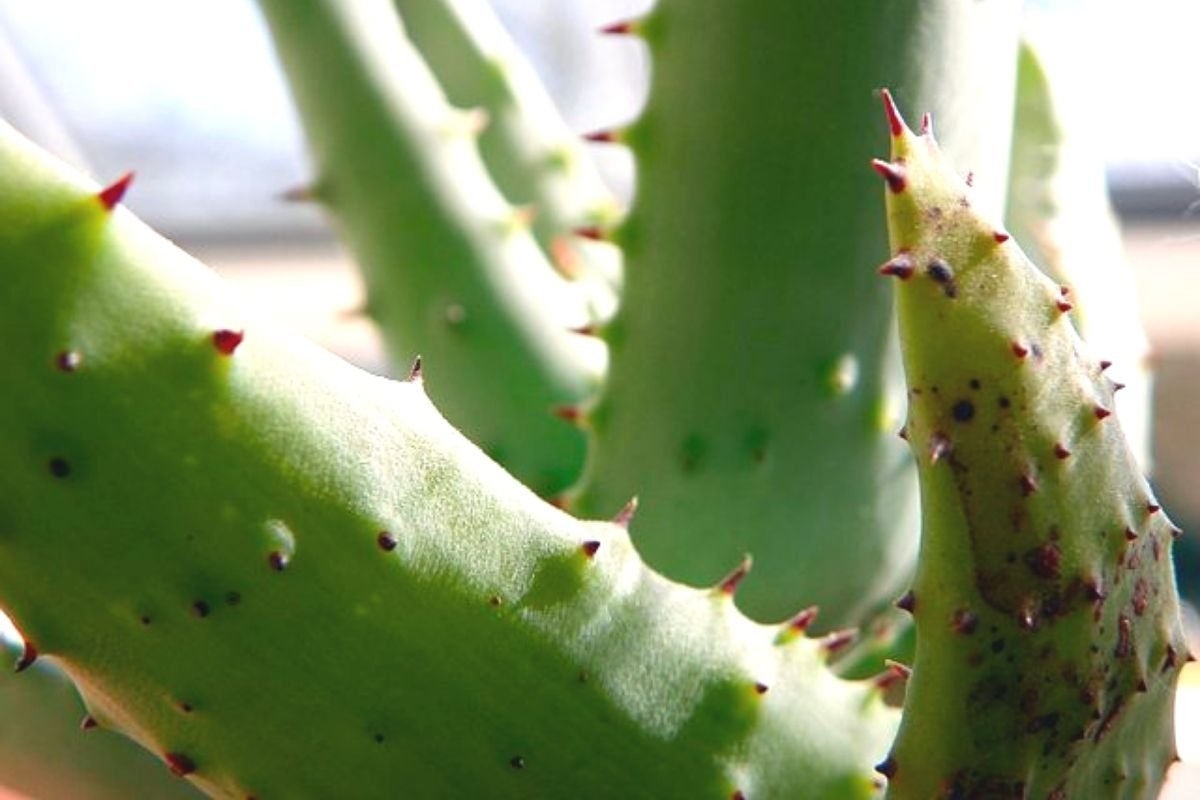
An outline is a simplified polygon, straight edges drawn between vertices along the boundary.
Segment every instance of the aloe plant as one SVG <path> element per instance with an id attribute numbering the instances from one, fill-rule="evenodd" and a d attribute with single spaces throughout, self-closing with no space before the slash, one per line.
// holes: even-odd
<path id="1" fill-rule="evenodd" d="M 641 182 L 633 206 L 617 225 L 607 195 L 493 19 L 472 19 L 469 2 L 261 0 L 315 154 L 313 189 L 358 259 L 399 380 L 370 376 L 274 327 L 121 207 L 129 177 L 101 189 L 0 127 L 0 333 L 12 344 L 1 357 L 0 604 L 22 632 L 19 672 L 49 657 L 81 691 L 89 726 L 128 736 L 210 796 L 681 797 L 741 798 L 1142 797 L 1156 790 L 1174 753 L 1170 698 L 1185 653 L 1169 556 L 1176 532 L 1130 456 L 1099 356 L 1089 355 L 1067 320 L 1077 296 L 1037 272 L 1002 223 L 1018 61 L 1016 4 L 901 3 L 887 9 L 811 10 L 780 0 L 734 3 L 661 1 L 648 16 L 607 28 L 648 42 L 655 70 L 648 110 L 633 125 L 589 138 L 633 148 Z M 946 153 L 933 143 L 931 116 L 912 134 L 883 85 L 936 114 Z M 1021 109 L 1040 96 L 1022 61 Z M 624 280 L 601 262 L 623 250 Z M 896 288 L 901 326 L 894 335 L 889 283 Z M 892 157 L 867 164 L 891 140 Z"/>

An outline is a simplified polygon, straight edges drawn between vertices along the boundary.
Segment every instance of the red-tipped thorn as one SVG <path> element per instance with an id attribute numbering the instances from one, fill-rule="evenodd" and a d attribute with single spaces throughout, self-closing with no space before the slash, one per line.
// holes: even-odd
<path id="1" fill-rule="evenodd" d="M 895 759 L 890 755 L 878 764 L 874 766 L 874 770 L 890 780 L 895 776 L 898 766 Z"/>
<path id="2" fill-rule="evenodd" d="M 577 424 L 582 420 L 584 415 L 580 407 L 572 405 L 560 405 L 552 407 L 551 411 L 556 416 L 570 423 Z"/>
<path id="3" fill-rule="evenodd" d="M 1111 388 L 1111 392 L 1115 393 L 1125 388 L 1127 386 L 1123 383 L 1119 382 L 1113 382 Z"/>
<path id="4" fill-rule="evenodd" d="M 83 718 L 80 723 L 80 729 L 84 731 L 92 730 L 99 726 L 96 719 L 88 713 Z"/>
<path id="5" fill-rule="evenodd" d="M 925 112 L 922 116 L 920 127 L 920 134 L 923 135 L 933 136 L 933 120 L 931 112 Z"/>
<path id="6" fill-rule="evenodd" d="M 589 540 L 582 543 L 581 549 L 587 559 L 593 559 L 601 546 L 601 542 L 597 540 Z"/>
<path id="7" fill-rule="evenodd" d="M 753 687 L 756 694 L 761 696 L 766 694 L 769 690 L 769 686 L 767 684 L 760 682 L 756 682 Z"/>
<path id="8" fill-rule="evenodd" d="M 911 614 L 915 612 L 916 602 L 915 593 L 910 589 L 900 598 L 895 603 L 896 607 Z"/>
<path id="9" fill-rule="evenodd" d="M 911 668 L 898 662 L 890 660 L 885 660 L 886 670 L 874 678 L 874 685 L 879 689 L 885 691 L 896 685 L 907 681 L 911 675 Z"/>
<path id="10" fill-rule="evenodd" d="M 574 229 L 573 234 L 579 237 L 595 241 L 607 241 L 608 238 L 606 233 L 600 226 L 585 226 Z"/>
<path id="11" fill-rule="evenodd" d="M 879 159 L 874 159 L 870 162 L 872 167 L 886 182 L 891 193 L 902 193 L 906 187 L 906 171 L 903 164 L 896 164 Z"/>
<path id="12" fill-rule="evenodd" d="M 1065 460 L 1071 456 L 1071 452 L 1061 443 L 1055 443 L 1053 451 L 1055 457 L 1061 460 Z"/>
<path id="13" fill-rule="evenodd" d="M 1124 538 L 1130 542 L 1134 541 L 1138 538 L 1138 534 L 1133 528 L 1128 527 L 1124 529 Z"/>
<path id="14" fill-rule="evenodd" d="M 1011 238 L 1009 234 L 1001 231 L 995 231 L 993 234 L 994 241 L 998 244 L 1002 244 L 1006 242 Z"/>
<path id="15" fill-rule="evenodd" d="M 1062 313 L 1066 313 L 1072 310 L 1073 304 L 1068 301 L 1064 299 L 1060 299 L 1056 301 L 1056 306 L 1058 310 Z"/>
<path id="16" fill-rule="evenodd" d="M 796 633 L 805 633 L 818 616 L 819 611 L 819 607 L 814 605 L 807 608 L 799 612 L 788 621 L 787 626 L 789 631 Z"/>
<path id="17" fill-rule="evenodd" d="M 1014 341 L 1011 345 L 1011 350 L 1016 357 L 1023 359 L 1029 355 L 1029 348 L 1019 342 Z"/>
<path id="18" fill-rule="evenodd" d="M 892 137 L 900 137 L 904 132 L 906 128 L 906 124 L 897 107 L 890 91 L 886 88 L 881 90 L 880 94 L 888 121 L 890 130 Z"/>
<path id="19" fill-rule="evenodd" d="M 752 560 L 750 556 L 746 555 L 740 564 L 717 584 L 717 591 L 722 594 L 729 596 L 734 595 L 738 587 L 751 569 L 752 564 Z"/>
<path id="20" fill-rule="evenodd" d="M 627 35 L 635 33 L 637 28 L 635 20 L 627 20 L 608 25 L 598 29 L 598 33 L 605 35 Z"/>
<path id="21" fill-rule="evenodd" d="M 857 638 L 858 632 L 856 628 L 849 628 L 830 633 L 821 639 L 819 643 L 822 649 L 828 654 L 833 654 L 843 649 Z"/>
<path id="22" fill-rule="evenodd" d="M 96 197 L 106 210 L 111 211 L 121 202 L 134 178 L 134 172 L 130 171 L 123 175 L 114 182 L 97 193 Z"/>
<path id="23" fill-rule="evenodd" d="M 1112 415 L 1112 411 L 1100 405 L 1096 405 L 1093 410 L 1096 419 L 1103 420 Z"/>
<path id="24" fill-rule="evenodd" d="M 217 351 L 223 355 L 229 356 L 233 355 L 236 350 L 244 340 L 244 331 L 236 331 L 229 329 L 216 330 L 212 335 L 212 342 Z"/>
<path id="25" fill-rule="evenodd" d="M 600 130 L 583 134 L 582 137 L 585 141 L 595 143 L 621 143 L 621 133 L 616 130 Z"/>
<path id="26" fill-rule="evenodd" d="M 414 359 L 410 367 L 406 380 L 411 383 L 423 383 L 423 372 L 422 357 L 418 354 Z"/>
<path id="27" fill-rule="evenodd" d="M 531 204 L 524 204 L 511 207 L 510 212 L 510 222 L 513 227 L 519 229 L 526 229 L 530 227 L 537 217 L 538 212 L 537 207 Z"/>
<path id="28" fill-rule="evenodd" d="M 550 244 L 550 250 L 553 263 L 565 277 L 572 280 L 577 279 L 583 274 L 585 267 L 584 263 L 574 244 L 570 241 L 569 237 L 560 235 L 555 237 Z"/>
<path id="29" fill-rule="evenodd" d="M 628 530 L 638 508 L 638 497 L 632 497 L 612 519 L 612 523 L 624 529 Z"/>
<path id="30" fill-rule="evenodd" d="M 23 644 L 23 650 L 22 654 L 15 664 L 14 671 L 19 673 L 24 671 L 34 664 L 39 656 L 39 652 L 36 646 L 32 642 L 25 640 Z"/>
<path id="31" fill-rule="evenodd" d="M 490 115 L 486 108 L 478 107 L 462 110 L 461 123 L 461 130 L 468 135 L 472 137 L 478 137 L 487 129 L 490 123 Z"/>
<path id="32" fill-rule="evenodd" d="M 1027 497 L 1037 492 L 1038 488 L 1038 485 L 1036 481 L 1032 476 L 1023 474 L 1019 479 L 1019 483 L 1023 496 Z"/>
<path id="33" fill-rule="evenodd" d="M 1146 506 L 1147 512 L 1149 515 L 1153 515 L 1161 511 L 1161 506 L 1153 502 L 1148 502 Z"/>
<path id="34" fill-rule="evenodd" d="M 310 185 L 301 185 L 286 190 L 279 194 L 279 200 L 290 203 L 305 203 L 317 201 L 317 193 L 315 188 Z"/>
<path id="35" fill-rule="evenodd" d="M 597 326 L 593 323 L 587 323 L 582 325 L 567 329 L 572 333 L 584 336 L 597 336 Z"/>
<path id="36" fill-rule="evenodd" d="M 164 755 L 164 761 L 171 772 L 177 776 L 182 777 L 192 774 L 196 770 L 196 766 L 192 759 L 185 755 L 180 753 L 168 753 Z"/>
<path id="37" fill-rule="evenodd" d="M 1101 360 L 1099 363 L 1099 368 L 1101 372 L 1106 370 L 1111 367 L 1113 362 L 1109 360 Z"/>
<path id="38" fill-rule="evenodd" d="M 903 425 L 897 433 L 897 436 L 901 439 L 905 441 L 909 441 L 909 436 L 908 429 L 907 425 Z"/>
<path id="39" fill-rule="evenodd" d="M 915 268 L 910 254 L 906 252 L 901 252 L 879 267 L 878 271 L 880 275 L 895 277 L 905 281 L 913 275 Z"/>

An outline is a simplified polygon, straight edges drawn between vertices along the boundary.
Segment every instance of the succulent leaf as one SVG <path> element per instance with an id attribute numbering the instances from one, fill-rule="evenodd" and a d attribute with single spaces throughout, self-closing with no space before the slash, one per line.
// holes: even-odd
<path id="1" fill-rule="evenodd" d="M 878 145 L 873 94 L 883 82 L 901 79 L 905 93 L 951 112 L 945 126 L 949 140 L 991 177 L 993 201 L 1001 206 L 1009 144 L 1004 98 L 1011 97 L 1016 41 L 1016 3 L 919 3 L 814 5 L 785 0 L 661 0 L 646 17 L 619 30 L 645 39 L 652 59 L 650 98 L 644 114 L 620 136 L 636 157 L 639 187 L 629 215 L 614 235 L 625 251 L 627 269 L 619 316 L 602 331 L 612 353 L 609 378 L 588 423 L 593 449 L 573 507 L 586 515 L 609 516 L 634 493 L 642 501 L 631 533 L 650 564 L 686 582 L 708 584 L 747 551 L 756 559 L 738 602 L 754 618 L 780 620 L 812 602 L 823 609 L 818 624 L 832 628 L 854 623 L 896 598 L 912 574 L 917 535 L 915 475 L 897 432 L 904 404 L 887 290 L 869 271 L 886 250 L 880 201 L 860 166 Z"/>
<path id="2" fill-rule="evenodd" d="M 560 277 L 530 233 L 530 215 L 509 203 L 497 189 L 479 156 L 477 141 L 485 116 L 452 107 L 406 34 L 390 0 L 345 3 L 334 0 L 263 0 L 262 6 L 303 121 L 319 175 L 312 193 L 330 212 L 364 275 L 370 313 L 378 322 L 395 363 L 407 365 L 419 354 L 433 367 L 426 387 L 453 422 L 533 489 L 550 496 L 570 483 L 583 465 L 585 441 L 582 432 L 549 413 L 554 406 L 581 402 L 592 394 L 604 365 L 603 346 L 571 331 L 594 321 L 584 288 Z"/>
<path id="3" fill-rule="evenodd" d="M 841 681 L 826 666 L 832 644 L 748 621 L 734 607 L 730 585 L 701 591 L 669 582 L 644 566 L 620 523 L 578 521 L 535 497 L 444 421 L 424 394 L 425 367 L 402 383 L 367 375 L 247 312 L 210 273 L 3 126 L 0 132 L 0 268 L 0 335 L 12 344 L 0 353 L 0 468 L 0 602 L 27 640 L 19 665 L 50 657 L 76 682 L 97 725 L 125 733 L 159 756 L 167 769 L 217 797 L 607 797 L 618 796 L 867 798 L 880 790 L 869 766 L 884 751 L 898 721 L 874 684 Z"/>
<path id="4" fill-rule="evenodd" d="M 1170 555 L 1176 530 L 1153 496 L 1111 410 L 1112 386 L 1069 322 L 1070 297 L 1027 259 L 1013 240 L 974 208 L 973 199 L 928 132 L 917 136 L 902 123 L 893 127 L 891 160 L 875 164 L 887 179 L 886 195 L 893 260 L 902 254 L 914 269 L 894 277 L 910 403 L 906 430 L 920 472 L 923 527 L 918 572 L 905 604 L 917 623 L 916 653 L 901 728 L 891 756 L 880 766 L 889 779 L 889 798 L 965 797 L 1142 798 L 1155 796 L 1174 753 L 1172 717 L 1174 685 L 1185 656 Z"/>
<path id="5" fill-rule="evenodd" d="M 559 268 L 577 280 L 591 280 L 596 287 L 591 297 L 596 317 L 608 318 L 615 300 L 610 287 L 619 282 L 619 251 L 610 245 L 595 245 L 571 232 L 585 226 L 611 227 L 621 215 L 615 198 L 604 185 L 582 141 L 567 127 L 534 70 L 512 41 L 487 0 L 394 0 L 407 31 L 455 106 L 485 110 L 489 121 L 479 137 L 480 152 L 499 189 L 510 202 L 534 208 L 532 233 Z"/>

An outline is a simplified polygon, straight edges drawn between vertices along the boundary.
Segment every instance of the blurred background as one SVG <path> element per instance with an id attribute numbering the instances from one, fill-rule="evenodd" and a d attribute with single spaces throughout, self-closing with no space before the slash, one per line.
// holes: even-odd
<path id="1" fill-rule="evenodd" d="M 235 282 L 258 304 L 312 338 L 374 372 L 386 368 L 371 325 L 352 314 L 362 296 L 357 279 L 317 209 L 281 197 L 310 178 L 301 132 L 253 0 L 0 0 L 0 114 L 36 140 L 106 183 L 130 168 L 139 176 L 126 201 L 142 218 Z M 1195 38 L 1200 30 L 1200 4 L 1183 0 L 1145 0 L 1135 3 L 1042 0 L 1029 3 L 1030 24 L 1101 53 L 1078 78 L 1079 101 L 1089 104 L 1095 123 L 1090 144 L 1107 163 L 1111 199 L 1121 218 L 1156 373 L 1154 480 L 1165 505 L 1188 534 L 1177 548 L 1177 565 L 1184 594 L 1200 600 L 1200 307 L 1200 105 L 1195 99 Z M 637 41 L 594 35 L 597 27 L 644 12 L 650 0 L 492 0 L 497 12 L 544 79 L 571 126 L 580 132 L 608 128 L 633 118 L 644 100 L 649 62 Z M 1190 672 L 1180 703 L 1180 749 L 1186 761 L 1200 763 L 1200 678 Z M 602 172 L 624 199 L 634 191 L 633 163 L 621 147 L 594 147 Z M 1175 797 L 1200 797 L 1200 783 L 1174 783 Z"/>

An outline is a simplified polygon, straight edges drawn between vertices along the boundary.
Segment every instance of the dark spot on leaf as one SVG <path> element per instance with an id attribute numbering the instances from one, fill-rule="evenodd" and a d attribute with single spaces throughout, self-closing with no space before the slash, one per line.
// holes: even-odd
<path id="1" fill-rule="evenodd" d="M 927 274 L 936 282 L 940 284 L 946 284 L 953 280 L 953 272 L 948 263 L 941 259 L 935 258 L 928 263 L 926 270 Z"/>
<path id="2" fill-rule="evenodd" d="M 952 620 L 952 626 L 956 633 L 967 635 L 973 634 L 977 628 L 978 624 L 978 617 L 972 610 L 965 608 L 960 608 L 954 614 Z"/>
<path id="3" fill-rule="evenodd" d="M 1029 721 L 1026 730 L 1030 733 L 1035 733 L 1039 731 L 1053 728 L 1058 725 L 1059 715 L 1056 711 L 1036 717 Z"/>
<path id="4" fill-rule="evenodd" d="M 1025 563 L 1033 574 L 1042 579 L 1058 578 L 1062 555 L 1061 551 L 1056 543 L 1051 542 L 1044 545 L 1028 550 L 1024 556 Z"/>
<path id="5" fill-rule="evenodd" d="M 1131 621 L 1125 614 L 1119 615 L 1118 626 L 1118 642 L 1114 650 L 1114 656 L 1119 659 L 1127 658 L 1132 652 L 1133 647 Z"/>
<path id="6" fill-rule="evenodd" d="M 1147 608 L 1149 600 L 1149 588 L 1145 578 L 1139 578 L 1135 584 L 1132 597 L 1132 607 L 1135 615 L 1142 616 L 1145 612 Z"/>
<path id="7" fill-rule="evenodd" d="M 971 401 L 964 399 L 958 402 L 953 406 L 952 415 L 956 421 L 964 423 L 969 421 L 975 416 L 975 407 Z"/>
<path id="8" fill-rule="evenodd" d="M 60 351 L 55 358 L 55 365 L 61 372 L 71 373 L 77 370 L 82 362 L 82 354 L 76 351 L 68 351 Z"/>

